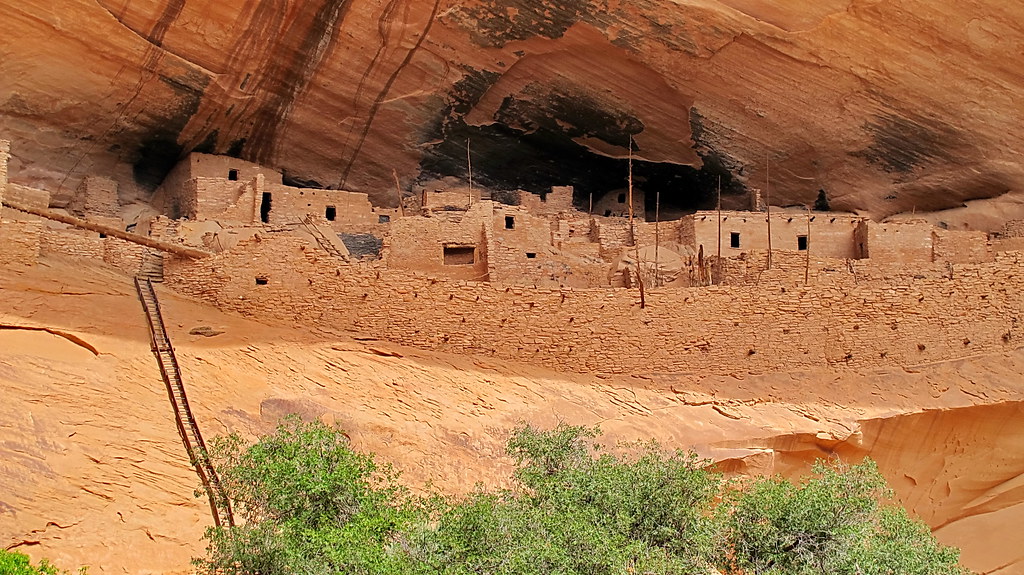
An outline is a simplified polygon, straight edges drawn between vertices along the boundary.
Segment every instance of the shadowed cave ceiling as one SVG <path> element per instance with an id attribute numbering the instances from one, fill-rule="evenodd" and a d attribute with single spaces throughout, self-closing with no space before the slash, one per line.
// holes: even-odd
<path id="1" fill-rule="evenodd" d="M 146 197 L 181 156 L 192 150 L 236 156 L 282 169 L 289 183 L 367 192 L 378 205 L 395 203 L 395 172 L 405 193 L 443 176 L 466 180 L 468 141 L 475 181 L 494 189 L 544 190 L 553 185 L 574 184 L 579 197 L 623 188 L 631 139 L 637 187 L 660 194 L 666 206 L 688 209 L 712 206 L 720 177 L 726 207 L 747 207 L 752 189 L 769 187 L 773 205 L 807 205 L 826 189 L 832 207 L 876 216 L 951 208 L 973 199 L 1012 197 L 1024 190 L 1020 154 L 1024 109 L 1017 95 L 1024 86 L 1024 4 L 994 0 L 939 2 L 928 0 L 637 0 L 468 0 L 90 0 L 4 0 L 5 24 L 0 47 L 0 136 L 14 141 L 12 180 L 49 189 L 59 203 L 86 174 L 112 174 L 127 196 Z"/>

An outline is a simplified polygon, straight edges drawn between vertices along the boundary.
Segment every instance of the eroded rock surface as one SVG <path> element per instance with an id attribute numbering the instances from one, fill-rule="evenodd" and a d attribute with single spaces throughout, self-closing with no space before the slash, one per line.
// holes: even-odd
<path id="1" fill-rule="evenodd" d="M 622 187 L 629 137 L 634 136 L 637 183 L 648 191 L 662 190 L 665 204 L 708 207 L 719 174 L 723 174 L 727 207 L 746 206 L 751 188 L 764 188 L 768 163 L 772 204 L 810 204 L 825 189 L 834 209 L 859 210 L 876 216 L 959 206 L 963 201 L 1020 192 L 1024 176 L 1019 159 L 1023 111 L 1015 96 L 1023 88 L 1024 8 L 1018 3 L 849 0 L 697 0 L 685 2 L 594 0 L 487 0 L 483 1 L 337 0 L 247 2 L 198 0 L 71 0 L 57 4 L 30 0 L 5 3 L 5 32 L 0 41 L 0 134 L 19 142 L 12 171 L 22 182 L 50 188 L 58 202 L 87 174 L 115 175 L 125 195 L 149 193 L 184 151 L 196 150 L 232 154 L 284 169 L 290 181 L 369 192 L 379 203 L 394 203 L 393 169 L 408 192 L 416 181 L 467 173 L 467 140 L 473 159 L 474 178 L 486 186 L 540 191 L 553 184 L 574 184 L 581 198 Z"/>
<path id="2" fill-rule="evenodd" d="M 722 375 L 654 374 L 630 377 L 562 374 L 526 365 L 430 352 L 337 334 L 315 333 L 300 325 L 268 326 L 205 306 L 160 288 L 163 314 L 184 375 L 192 409 L 207 438 L 235 430 L 247 436 L 268 432 L 285 414 L 296 413 L 340 425 L 360 450 L 375 452 L 405 472 L 404 480 L 415 489 L 429 482 L 449 493 L 469 492 L 478 480 L 496 487 L 510 474 L 512 462 L 501 454 L 508 430 L 523 421 L 551 427 L 560 420 L 603 427 L 607 443 L 655 438 L 668 448 L 693 448 L 728 471 L 803 474 L 815 458 L 837 456 L 852 462 L 867 454 L 875 458 L 902 501 L 935 528 L 942 542 L 963 547 L 965 565 L 984 573 L 1021 574 L 1024 557 L 1014 538 L 1021 532 L 1024 501 L 1021 408 L 1024 350 L 902 370 Z M 206 501 L 193 496 L 198 483 L 176 431 L 171 408 L 153 356 L 142 311 L 129 277 L 80 261 L 48 258 L 35 268 L 15 268 L 0 276 L 0 393 L 6 400 L 0 404 L 0 544 L 68 566 L 90 565 L 90 573 L 187 574 L 189 557 L 203 553 L 202 532 L 212 522 Z M 197 325 L 223 332 L 216 337 L 189 334 Z"/>

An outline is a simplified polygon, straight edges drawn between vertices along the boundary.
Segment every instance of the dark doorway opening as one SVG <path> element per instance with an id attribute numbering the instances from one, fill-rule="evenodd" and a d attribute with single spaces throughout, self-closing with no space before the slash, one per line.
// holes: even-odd
<path id="1" fill-rule="evenodd" d="M 801 236 L 797 236 L 798 251 L 806 251 L 808 248 L 808 236 L 804 235 L 799 235 Z"/>
<path id="2" fill-rule="evenodd" d="M 730 248 L 740 248 L 740 233 L 736 232 L 730 232 Z"/>
<path id="3" fill-rule="evenodd" d="M 231 181 L 238 181 L 239 177 L 239 171 L 236 169 L 230 169 L 228 175 L 228 179 Z"/>
<path id="4" fill-rule="evenodd" d="M 269 223 L 269 215 L 272 208 L 272 194 L 269 192 L 265 192 L 262 194 L 262 198 L 260 210 L 260 218 L 263 223 Z"/>
<path id="5" fill-rule="evenodd" d="M 337 214 L 335 206 L 327 206 L 325 212 L 325 216 L 328 221 L 335 221 Z"/>
<path id="6" fill-rule="evenodd" d="M 505 229 L 514 229 L 515 227 L 515 220 L 514 216 L 505 216 Z"/>

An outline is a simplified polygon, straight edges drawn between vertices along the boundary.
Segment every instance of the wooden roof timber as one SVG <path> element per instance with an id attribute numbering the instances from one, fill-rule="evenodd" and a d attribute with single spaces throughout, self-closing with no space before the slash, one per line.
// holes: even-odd
<path id="1" fill-rule="evenodd" d="M 158 240 L 124 231 L 112 226 L 89 221 L 60 213 L 47 209 L 32 207 L 5 198 L 2 205 L 26 213 L 67 224 L 75 227 L 96 232 L 127 241 L 160 251 L 194 259 L 198 259 L 213 256 L 210 252 L 168 242 Z"/>

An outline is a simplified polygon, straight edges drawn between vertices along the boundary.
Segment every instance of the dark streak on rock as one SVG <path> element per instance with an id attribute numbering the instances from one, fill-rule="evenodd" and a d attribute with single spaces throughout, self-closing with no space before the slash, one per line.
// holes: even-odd
<path id="1" fill-rule="evenodd" d="M 262 93 L 259 108 L 252 116 L 252 128 L 247 139 L 248 156 L 261 163 L 270 164 L 278 141 L 278 137 L 296 100 L 306 89 L 335 43 L 335 31 L 339 27 L 351 5 L 351 0 L 324 0 L 315 11 L 306 9 L 280 34 L 286 41 L 295 38 L 300 39 L 296 46 L 282 46 L 268 52 L 274 55 L 260 72 L 257 90 Z M 305 14 L 313 14 L 311 19 Z"/>
<path id="2" fill-rule="evenodd" d="M 164 37 L 172 24 L 175 22 L 185 5 L 185 0 L 168 0 L 161 15 L 157 20 L 153 28 L 147 36 L 147 40 L 155 46 L 162 47 Z"/>
<path id="3" fill-rule="evenodd" d="M 549 38 L 560 38 L 571 26 L 585 18 L 592 10 L 591 3 L 587 0 L 491 0 L 480 5 L 462 9 L 458 16 L 463 26 L 469 30 L 475 43 L 487 47 L 501 47 L 510 42 L 538 36 Z"/>
<path id="4" fill-rule="evenodd" d="M 876 116 L 865 124 L 864 128 L 872 138 L 872 142 L 867 148 L 853 154 L 881 167 L 885 172 L 904 175 L 910 174 L 917 168 L 934 161 L 947 162 L 955 160 L 958 155 L 957 151 L 968 147 L 962 134 L 954 128 L 940 121 L 913 114 L 884 113 Z"/>
<path id="5" fill-rule="evenodd" d="M 377 113 L 380 107 L 390 91 L 393 85 L 401 73 L 410 62 L 426 38 L 437 16 L 441 0 L 435 0 L 431 13 L 425 26 L 415 44 L 407 53 L 403 60 L 390 76 L 371 106 L 357 144 L 343 170 L 338 187 L 344 189 L 348 178 L 365 142 Z"/>

